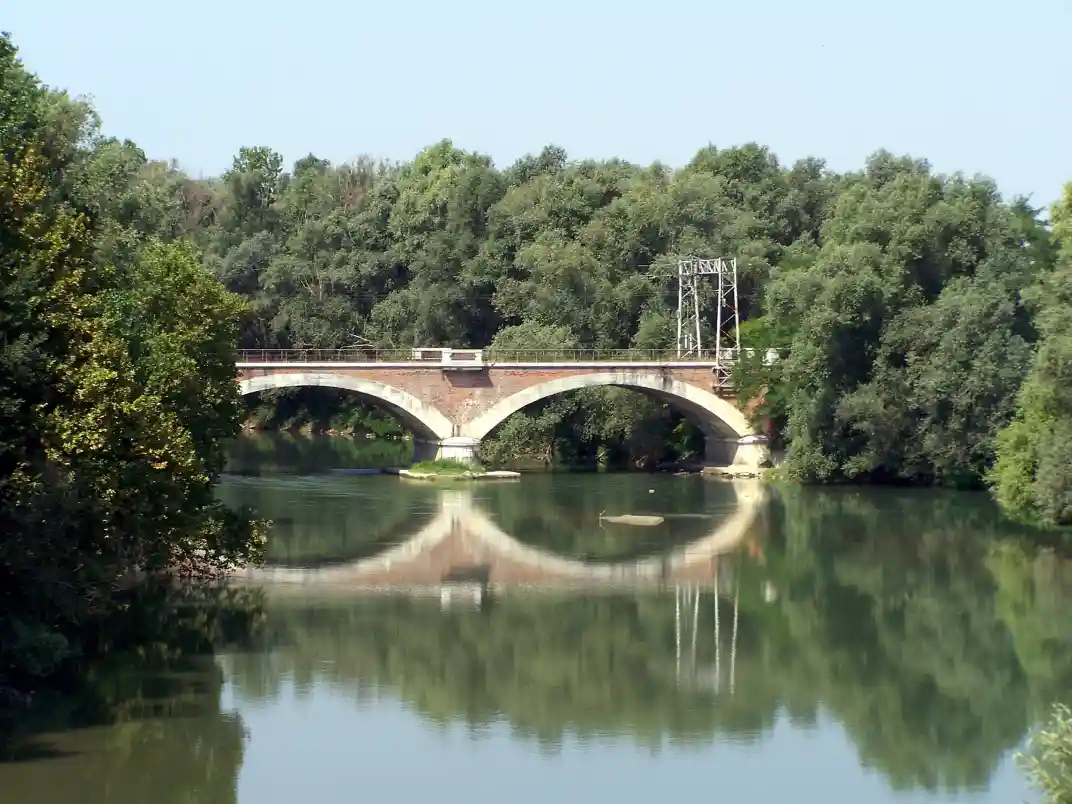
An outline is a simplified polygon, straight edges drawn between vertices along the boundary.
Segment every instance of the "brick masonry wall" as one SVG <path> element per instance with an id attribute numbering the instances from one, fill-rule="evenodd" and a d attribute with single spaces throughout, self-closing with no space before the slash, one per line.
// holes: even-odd
<path id="1" fill-rule="evenodd" d="M 379 382 L 406 392 L 437 409 L 458 425 L 472 421 L 500 401 L 518 392 L 547 381 L 583 375 L 606 373 L 618 368 L 490 368 L 480 371 L 444 371 L 438 367 L 418 368 L 385 368 L 372 365 L 366 367 L 293 367 L 285 365 L 242 369 L 240 373 L 240 380 L 259 376 L 304 372 L 340 374 Z M 667 377 L 731 400 L 733 394 L 719 393 L 714 384 L 715 377 L 710 368 L 675 367 L 653 368 L 639 366 L 626 370 Z"/>

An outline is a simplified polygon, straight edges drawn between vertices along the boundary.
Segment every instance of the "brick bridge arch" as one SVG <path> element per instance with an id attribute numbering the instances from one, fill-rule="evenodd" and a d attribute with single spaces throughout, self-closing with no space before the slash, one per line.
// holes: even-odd
<path id="1" fill-rule="evenodd" d="M 584 387 L 615 386 L 634 389 L 676 406 L 702 428 L 706 444 L 705 463 L 758 468 L 768 460 L 764 437 L 755 432 L 737 405 L 741 401 L 719 378 L 718 365 L 708 360 L 693 361 L 623 360 L 516 362 L 485 362 L 479 349 L 464 359 L 452 357 L 448 349 L 434 361 L 422 358 L 423 350 L 414 350 L 414 355 L 403 354 L 397 362 L 379 359 L 354 361 L 273 360 L 274 353 L 250 353 L 238 364 L 240 388 L 244 394 L 271 388 L 313 386 L 347 389 L 379 401 L 415 434 L 415 456 L 468 460 L 478 456 L 481 439 L 513 413 L 538 400 Z"/>
<path id="2" fill-rule="evenodd" d="M 239 383 L 240 394 L 246 395 L 272 389 L 308 387 L 321 387 L 348 390 L 365 397 L 374 399 L 395 416 L 412 432 L 419 438 L 430 440 L 448 439 L 453 433 L 453 426 L 450 420 L 434 406 L 403 390 L 371 378 L 331 372 L 318 373 L 296 372 L 294 373 L 269 374 L 241 379 Z"/>
<path id="3" fill-rule="evenodd" d="M 488 410 L 462 426 L 461 435 L 481 440 L 510 416 L 529 405 L 545 398 L 589 387 L 620 387 L 638 391 L 679 408 L 701 426 L 707 437 L 738 439 L 752 435 L 754 431 L 741 411 L 728 401 L 710 392 L 674 378 L 665 372 L 651 371 L 607 371 L 549 379 L 516 392 L 495 404 Z"/>
<path id="4" fill-rule="evenodd" d="M 253 567 L 235 571 L 234 578 L 254 583 L 306 584 L 371 588 L 436 586 L 451 569 L 461 566 L 486 565 L 490 570 L 490 583 L 500 585 L 575 583 L 600 585 L 620 583 L 683 582 L 705 579 L 712 573 L 712 562 L 738 545 L 747 536 L 761 509 L 766 494 L 762 484 L 734 483 L 736 503 L 733 513 L 702 537 L 665 554 L 617 563 L 587 562 L 569 558 L 523 543 L 503 530 L 474 501 L 471 489 L 440 490 L 440 510 L 436 517 L 405 542 L 375 556 L 326 567 Z"/>

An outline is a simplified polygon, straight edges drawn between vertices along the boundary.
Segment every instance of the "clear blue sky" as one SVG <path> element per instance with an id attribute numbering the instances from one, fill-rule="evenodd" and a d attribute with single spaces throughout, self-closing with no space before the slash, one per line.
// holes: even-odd
<path id="1" fill-rule="evenodd" d="M 654 2 L 583 0 L 417 2 L 194 0 L 179 2 L 117 0 L 3 0 L 0 27 L 11 32 L 27 64 L 47 83 L 93 97 L 110 134 L 133 138 L 153 157 L 174 158 L 196 175 L 221 172 L 241 145 L 271 145 L 291 161 L 309 152 L 338 162 L 364 154 L 403 160 L 441 137 L 490 155 L 502 166 L 553 141 L 577 157 L 616 157 L 681 165 L 707 142 L 723 147 L 753 140 L 771 146 L 785 163 L 806 155 L 823 156 L 834 169 L 854 169 L 877 147 L 926 157 L 940 170 L 994 176 L 1006 195 L 1031 193 L 1036 203 L 1050 203 L 1072 174 L 1072 0 L 902 0 L 894 4 L 865 0 L 734 0 L 658 0 Z"/>

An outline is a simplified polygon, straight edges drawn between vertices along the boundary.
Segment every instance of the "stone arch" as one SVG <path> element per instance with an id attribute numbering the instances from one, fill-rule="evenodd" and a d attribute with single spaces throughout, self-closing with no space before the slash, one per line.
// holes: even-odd
<path id="1" fill-rule="evenodd" d="M 692 416 L 705 429 L 727 439 L 738 439 L 754 435 L 753 430 L 742 413 L 731 403 L 712 393 L 655 371 L 620 371 L 585 374 L 547 380 L 517 392 L 499 402 L 484 413 L 462 426 L 462 435 L 482 439 L 511 415 L 531 404 L 547 397 L 583 388 L 614 386 L 628 388 L 642 392 L 674 405 Z"/>
<path id="2" fill-rule="evenodd" d="M 360 395 L 377 401 L 394 415 L 419 438 L 435 441 L 450 438 L 453 432 L 452 422 L 437 409 L 405 391 L 377 381 L 342 374 L 301 372 L 282 374 L 270 374 L 239 380 L 240 393 L 244 395 L 272 389 L 306 387 L 322 387 L 348 390 Z"/>

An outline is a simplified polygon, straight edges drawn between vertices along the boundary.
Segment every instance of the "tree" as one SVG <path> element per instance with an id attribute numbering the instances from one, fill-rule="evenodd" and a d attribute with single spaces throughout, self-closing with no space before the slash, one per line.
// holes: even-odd
<path id="1" fill-rule="evenodd" d="M 1072 448 L 1060 411 L 1065 309 L 1068 255 L 1067 202 L 1057 207 L 1053 233 L 1027 198 L 1003 199 L 992 180 L 935 174 L 925 159 L 877 151 L 858 172 L 836 175 L 817 157 L 785 165 L 762 144 L 700 148 L 685 166 L 635 165 L 615 158 L 575 160 L 553 145 L 504 169 L 446 139 L 432 144 L 406 163 L 388 164 L 367 157 L 339 166 L 309 153 L 286 170 L 282 156 L 266 146 L 242 147 L 223 177 L 192 180 L 173 165 L 149 161 L 135 143 L 102 137 L 93 107 L 74 97 L 41 91 L 36 128 L 41 157 L 62 168 L 48 192 L 90 219 L 93 260 L 103 276 L 136 260 L 145 239 L 195 244 L 210 271 L 250 308 L 239 341 L 244 348 L 486 346 L 538 332 L 551 349 L 562 331 L 577 347 L 667 349 L 674 344 L 677 258 L 688 255 L 736 257 L 744 338 L 757 348 L 782 350 L 783 362 L 744 361 L 735 374 L 755 417 L 787 451 L 788 473 L 808 482 L 912 482 L 978 487 L 989 481 L 1006 506 L 1049 522 L 1065 521 L 1069 504 L 1060 468 Z M 692 451 L 695 438 L 677 438 L 668 454 L 658 444 L 681 423 L 670 410 L 615 392 L 586 392 L 570 400 L 551 400 L 539 409 L 555 419 L 524 417 L 500 431 L 545 450 L 551 430 L 557 459 L 588 460 L 596 453 L 628 455 L 637 466 Z M 258 418 L 278 422 L 367 422 L 373 414 L 348 397 L 282 392 L 261 397 Z M 713 283 L 700 283 L 701 331 L 711 340 L 719 303 Z M 1000 471 L 993 468 L 1001 437 Z"/>
<path id="2" fill-rule="evenodd" d="M 822 245 L 813 258 L 783 267 L 767 288 L 767 314 L 784 331 L 792 332 L 789 355 L 778 371 L 778 396 L 783 400 L 790 473 L 809 482 L 868 478 L 978 484 L 990 465 L 996 433 L 1011 418 L 1015 395 L 1030 358 L 1028 323 L 1017 293 L 1034 269 L 1020 247 L 1020 224 L 988 181 L 932 176 L 925 165 L 878 154 L 864 173 L 844 179 L 835 207 L 822 228 Z"/>
<path id="3" fill-rule="evenodd" d="M 1015 419 L 998 435 L 997 458 L 990 478 L 998 501 L 1013 514 L 1053 525 L 1072 525 L 1072 480 L 1068 468 L 1072 463 L 1072 186 L 1066 185 L 1063 199 L 1053 209 L 1053 233 L 1058 246 L 1057 267 L 1040 277 L 1034 286 L 1025 292 L 1025 299 L 1035 312 L 1034 321 L 1039 340 L 1031 368 L 1019 392 Z"/>
<path id="4" fill-rule="evenodd" d="M 109 613 L 119 581 L 139 571 L 151 574 L 179 567 L 201 573 L 250 559 L 260 547 L 260 531 L 214 502 L 211 489 L 223 465 L 220 440 L 237 431 L 239 411 L 234 363 L 235 338 L 246 307 L 207 274 L 197 254 L 187 248 L 148 243 L 131 260 L 103 261 L 95 237 L 110 234 L 120 224 L 83 205 L 87 138 L 79 127 L 47 129 L 60 102 L 23 68 L 8 37 L 0 37 L 0 314 L 0 681 L 42 674 L 76 648 L 87 619 Z"/>
<path id="5" fill-rule="evenodd" d="M 1031 752 L 1021 760 L 1034 786 L 1042 791 L 1045 801 L 1049 804 L 1067 804 L 1072 801 L 1072 713 L 1066 705 L 1055 705 L 1048 721 L 1031 740 Z"/>

